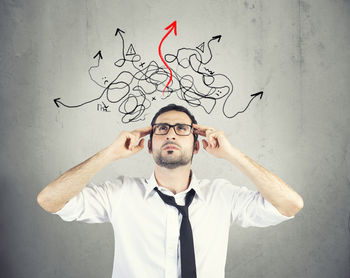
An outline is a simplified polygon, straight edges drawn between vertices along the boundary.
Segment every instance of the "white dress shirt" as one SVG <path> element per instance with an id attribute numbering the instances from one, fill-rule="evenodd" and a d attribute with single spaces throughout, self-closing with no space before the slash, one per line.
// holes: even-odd
<path id="1" fill-rule="evenodd" d="M 190 185 L 187 190 L 174 195 L 170 190 L 158 186 L 153 173 L 149 179 L 120 176 L 113 180 L 97 185 L 90 183 L 77 195 L 70 200 L 61 210 L 55 213 L 66 221 L 82 221 L 88 223 L 98 223 L 109 222 L 113 225 L 115 242 L 114 261 L 112 278 L 177 278 L 181 277 L 179 233 L 182 216 L 175 207 L 165 204 L 153 188 L 158 187 L 161 192 L 174 197 L 178 205 L 184 205 L 184 199 L 187 192 L 193 188 L 196 194 L 189 208 L 189 217 L 193 233 L 197 278 L 223 278 L 225 273 L 225 266 L 230 225 L 235 223 L 243 227 L 264 227 L 278 224 L 295 216 L 288 217 L 283 215 L 257 191 L 252 191 L 246 188 L 233 185 L 225 179 L 215 179 L 211 181 L 207 179 L 198 180 L 193 173 Z"/>

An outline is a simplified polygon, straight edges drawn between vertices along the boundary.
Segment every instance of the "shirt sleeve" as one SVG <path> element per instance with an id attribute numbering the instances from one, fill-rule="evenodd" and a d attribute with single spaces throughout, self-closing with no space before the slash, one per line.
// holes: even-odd
<path id="1" fill-rule="evenodd" d="M 99 223 L 110 222 L 112 210 L 111 203 L 118 200 L 123 183 L 123 177 L 118 177 L 114 182 L 108 181 L 101 184 L 90 183 L 78 194 L 65 204 L 63 208 L 53 214 L 60 216 L 65 221 L 79 221 L 87 223 Z"/>
<path id="2" fill-rule="evenodd" d="M 231 216 L 231 224 L 235 223 L 243 227 L 248 227 L 252 226 L 259 227 L 265 227 L 269 226 L 276 225 L 284 221 L 295 218 L 292 216 L 289 217 L 282 214 L 267 200 L 263 197 L 261 193 L 257 191 L 252 191 L 245 187 L 240 187 L 231 185 L 229 186 L 233 186 L 233 192 Z"/>

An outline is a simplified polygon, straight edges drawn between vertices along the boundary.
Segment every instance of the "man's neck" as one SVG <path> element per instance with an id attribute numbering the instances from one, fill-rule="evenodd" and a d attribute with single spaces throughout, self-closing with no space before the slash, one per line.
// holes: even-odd
<path id="1" fill-rule="evenodd" d="M 188 187 L 190 183 L 191 164 L 186 165 L 178 167 L 174 169 L 169 169 L 155 165 L 154 174 L 155 174 L 155 178 L 159 186 L 163 187 L 168 189 L 175 194 L 186 190 Z"/>

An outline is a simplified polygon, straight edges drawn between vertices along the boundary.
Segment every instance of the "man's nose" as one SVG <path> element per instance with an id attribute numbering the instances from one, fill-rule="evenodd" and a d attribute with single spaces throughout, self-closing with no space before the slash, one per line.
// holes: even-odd
<path id="1" fill-rule="evenodd" d="M 175 138 L 176 136 L 175 127 L 170 127 L 170 128 L 167 134 L 167 139 L 172 138 L 176 139 Z"/>

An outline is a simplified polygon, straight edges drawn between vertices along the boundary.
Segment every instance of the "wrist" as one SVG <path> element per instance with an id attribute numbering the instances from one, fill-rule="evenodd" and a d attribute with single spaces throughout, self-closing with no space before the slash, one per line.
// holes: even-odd
<path id="1" fill-rule="evenodd" d="M 232 163 L 238 162 L 236 161 L 240 158 L 239 157 L 243 155 L 243 153 L 239 151 L 239 150 L 232 146 L 231 145 L 226 159 L 227 160 Z"/>

